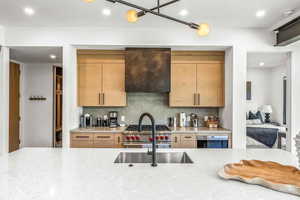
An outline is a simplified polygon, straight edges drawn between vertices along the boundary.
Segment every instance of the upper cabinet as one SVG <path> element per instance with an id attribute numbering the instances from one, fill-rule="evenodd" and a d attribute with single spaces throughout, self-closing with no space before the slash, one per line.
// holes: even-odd
<path id="1" fill-rule="evenodd" d="M 125 79 L 125 70 L 124 51 L 108 51 L 86 50 L 78 50 L 78 102 L 79 106 L 86 106 L 119 107 L 126 106 Z"/>
<path id="2" fill-rule="evenodd" d="M 208 52 L 186 51 L 176 51 L 172 53 L 171 76 L 171 81 L 170 104 L 171 107 L 224 107 L 224 52 Z"/>

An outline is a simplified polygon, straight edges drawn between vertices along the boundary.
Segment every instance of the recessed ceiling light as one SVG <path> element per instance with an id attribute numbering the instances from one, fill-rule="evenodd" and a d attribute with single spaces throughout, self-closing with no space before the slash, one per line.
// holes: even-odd
<path id="1" fill-rule="evenodd" d="M 264 10 L 260 10 L 256 12 L 256 17 L 261 18 L 265 16 L 266 15 L 266 11 Z"/>
<path id="2" fill-rule="evenodd" d="M 260 62 L 259 65 L 260 67 L 261 65 L 261 67 L 265 65 L 265 63 L 264 62 Z"/>
<path id="3" fill-rule="evenodd" d="M 189 10 L 183 9 L 179 12 L 179 15 L 183 16 L 183 17 L 188 15 L 189 12 L 187 11 Z"/>
<path id="4" fill-rule="evenodd" d="M 34 8 L 33 10 L 31 7 L 25 7 L 24 9 L 24 13 L 27 15 L 31 16 L 35 14 Z"/>
<path id="5" fill-rule="evenodd" d="M 110 16 L 111 14 L 111 10 L 106 8 L 102 10 L 102 14 L 105 16 Z"/>
<path id="6" fill-rule="evenodd" d="M 56 59 L 56 55 L 52 54 L 51 54 L 48 56 L 52 59 Z"/>

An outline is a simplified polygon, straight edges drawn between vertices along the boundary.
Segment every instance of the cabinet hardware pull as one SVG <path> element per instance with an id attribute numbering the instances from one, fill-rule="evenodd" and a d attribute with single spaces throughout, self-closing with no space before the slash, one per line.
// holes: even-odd
<path id="1" fill-rule="evenodd" d="M 101 93 L 99 93 L 99 105 L 103 104 L 101 102 Z"/>
<path id="2" fill-rule="evenodd" d="M 120 142 L 120 136 L 118 136 L 118 145 Z"/>
<path id="3" fill-rule="evenodd" d="M 101 138 L 105 139 L 106 138 L 110 138 L 110 136 L 97 136 L 97 138 Z"/>
<path id="4" fill-rule="evenodd" d="M 193 138 L 190 136 L 185 136 L 186 139 Z"/>
<path id="5" fill-rule="evenodd" d="M 105 93 L 103 93 L 103 102 L 102 102 L 104 106 L 105 104 Z"/>
<path id="6" fill-rule="evenodd" d="M 200 93 L 198 93 L 198 105 L 200 105 Z"/>
<path id="7" fill-rule="evenodd" d="M 197 105 L 197 95 L 198 94 L 194 93 L 194 105 Z"/>
<path id="8" fill-rule="evenodd" d="M 177 143 L 177 137 L 175 137 L 175 143 Z"/>
<path id="9" fill-rule="evenodd" d="M 89 138 L 89 136 L 76 136 L 76 138 Z"/>

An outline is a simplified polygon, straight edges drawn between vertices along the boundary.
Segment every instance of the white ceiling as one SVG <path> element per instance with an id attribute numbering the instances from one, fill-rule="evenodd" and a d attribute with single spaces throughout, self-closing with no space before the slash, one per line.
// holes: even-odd
<path id="1" fill-rule="evenodd" d="M 62 63 L 62 48 L 58 47 L 10 47 L 10 59 L 21 62 L 26 63 Z M 52 54 L 56 55 L 56 59 L 51 59 L 50 56 Z"/>
<path id="2" fill-rule="evenodd" d="M 288 60 L 288 54 L 286 53 L 248 53 L 247 58 L 247 67 L 250 68 L 267 68 L 278 67 L 286 65 L 286 64 Z M 260 66 L 261 61 L 262 62 L 264 63 L 264 66 Z"/>
<path id="3" fill-rule="evenodd" d="M 93 3 L 86 3 L 81 0 L 0 0 L 0 25 L 7 26 L 34 27 L 79 27 L 83 26 L 100 27 L 108 27 L 112 26 L 127 27 L 150 27 L 183 26 L 176 23 L 148 14 L 141 19 L 137 23 L 131 24 L 127 23 L 125 19 L 125 13 L 129 8 L 119 4 L 113 4 L 104 0 L 97 0 Z M 178 14 L 181 9 L 188 9 L 189 15 L 183 19 L 188 21 L 197 23 L 206 22 L 212 25 L 218 26 L 239 27 L 270 27 L 284 18 L 283 12 L 287 10 L 300 8 L 300 0 L 253 0 L 249 1 L 241 0 L 181 0 L 181 1 L 166 8 L 160 9 L 164 13 L 176 17 L 180 17 Z M 127 0 L 130 2 L 149 8 L 156 6 L 156 0 Z M 23 10 L 26 6 L 32 7 L 36 12 L 34 16 L 25 16 Z M 266 15 L 263 19 L 259 19 L 254 16 L 257 10 L 266 9 Z M 101 14 L 102 8 L 110 8 L 112 12 L 111 16 L 106 17 Z M 162 4 L 170 0 L 161 0 Z"/>

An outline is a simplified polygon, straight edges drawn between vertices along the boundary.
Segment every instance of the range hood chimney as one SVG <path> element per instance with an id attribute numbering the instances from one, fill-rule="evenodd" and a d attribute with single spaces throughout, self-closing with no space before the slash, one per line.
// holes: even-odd
<path id="1" fill-rule="evenodd" d="M 161 93 L 170 92 L 170 76 L 171 54 L 171 48 L 126 48 L 125 59 L 125 73 L 126 81 L 125 79 L 126 87 L 126 92 L 138 92 Z"/>

